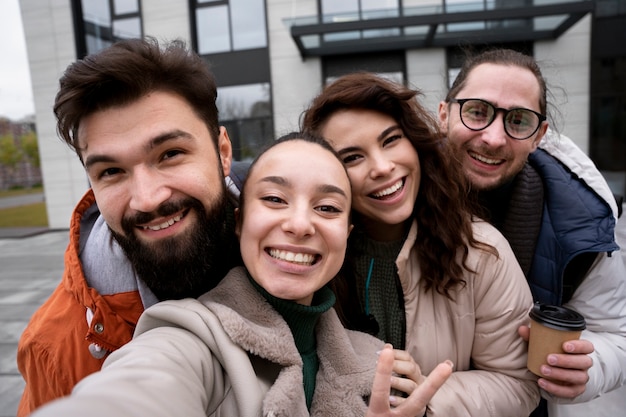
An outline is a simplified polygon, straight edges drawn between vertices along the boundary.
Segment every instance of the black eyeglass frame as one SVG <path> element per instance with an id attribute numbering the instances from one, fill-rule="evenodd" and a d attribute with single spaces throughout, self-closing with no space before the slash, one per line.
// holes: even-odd
<path id="1" fill-rule="evenodd" d="M 455 98 L 448 100 L 452 103 L 459 103 L 459 117 L 464 126 L 473 131 L 480 131 L 485 129 L 491 125 L 497 116 L 498 112 L 503 111 L 503 126 L 505 131 L 508 136 L 515 140 L 525 140 L 533 136 L 538 130 L 543 122 L 547 120 L 546 116 L 533 110 L 521 107 L 508 109 L 497 107 L 491 103 L 483 99 L 475 98 L 460 99 Z M 518 110 L 528 111 L 534 114 L 538 117 L 538 123 L 534 130 L 527 136 L 522 138 L 516 137 L 510 134 L 507 128 L 506 123 L 507 116 L 509 113 Z M 490 121 L 482 128 L 472 128 L 464 122 L 462 109 L 464 104 L 469 101 L 479 101 L 486 104 L 494 109 L 493 115 Z"/>

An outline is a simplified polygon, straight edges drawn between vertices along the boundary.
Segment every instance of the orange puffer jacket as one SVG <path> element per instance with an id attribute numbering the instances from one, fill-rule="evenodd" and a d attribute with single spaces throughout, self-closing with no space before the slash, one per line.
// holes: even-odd
<path id="1" fill-rule="evenodd" d="M 79 257 L 79 244 L 81 220 L 88 209 L 95 204 L 95 197 L 90 189 L 77 205 L 72 215 L 70 227 L 70 241 L 65 253 L 65 269 L 60 283 L 46 302 L 35 312 L 21 337 L 18 345 L 17 360 L 18 368 L 27 383 L 17 413 L 19 417 L 27 415 L 39 406 L 56 398 L 69 394 L 77 382 L 86 376 L 99 370 L 109 352 L 117 349 L 131 340 L 137 322 L 144 309 L 138 290 L 102 296 L 87 284 Z M 89 327 L 87 316 L 89 310 L 94 314 Z"/>

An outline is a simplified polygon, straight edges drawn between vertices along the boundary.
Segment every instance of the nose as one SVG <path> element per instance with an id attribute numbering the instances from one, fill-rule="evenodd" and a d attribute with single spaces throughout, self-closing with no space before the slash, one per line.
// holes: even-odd
<path id="1" fill-rule="evenodd" d="M 302 204 L 293 204 L 290 210 L 285 211 L 286 216 L 282 227 L 283 231 L 296 237 L 301 238 L 311 236 L 315 234 L 315 226 L 312 217 L 313 213 L 311 213 L 308 205 Z"/>
<path id="2" fill-rule="evenodd" d="M 169 199 L 172 193 L 170 188 L 166 185 L 158 173 L 148 167 L 142 167 L 134 170 L 131 184 L 130 197 L 130 208 L 136 211 L 148 213 L 155 211 L 161 204 Z"/>
<path id="3" fill-rule="evenodd" d="M 383 177 L 387 175 L 395 169 L 395 163 L 384 155 L 382 152 L 378 152 L 370 155 L 370 177 L 373 178 Z"/>
<path id="4" fill-rule="evenodd" d="M 481 140 L 493 148 L 497 148 L 503 146 L 507 143 L 507 134 L 504 128 L 504 116 L 502 112 L 498 112 L 490 125 L 481 131 Z"/>

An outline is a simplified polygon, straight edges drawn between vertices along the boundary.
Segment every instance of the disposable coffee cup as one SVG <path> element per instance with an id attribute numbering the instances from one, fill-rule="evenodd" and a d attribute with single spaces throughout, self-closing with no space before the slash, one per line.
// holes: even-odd
<path id="1" fill-rule="evenodd" d="M 565 353 L 561 347 L 565 341 L 579 339 L 581 332 L 585 329 L 586 325 L 584 317 L 576 311 L 560 306 L 550 305 L 539 303 L 535 303 L 529 314 L 531 320 L 527 366 L 530 371 L 539 376 L 542 376 L 540 369 L 541 365 L 547 363 L 547 355 L 557 353 Z"/>

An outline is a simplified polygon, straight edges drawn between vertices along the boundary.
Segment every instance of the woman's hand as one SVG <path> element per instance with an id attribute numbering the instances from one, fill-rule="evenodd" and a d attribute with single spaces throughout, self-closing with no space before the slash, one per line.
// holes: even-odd
<path id="1" fill-rule="evenodd" d="M 389 400 L 391 405 L 396 407 L 400 404 L 420 385 L 425 381 L 426 377 L 421 373 L 421 369 L 410 354 L 407 351 L 394 349 L 394 361 L 391 380 L 391 388 L 401 395 L 393 395 L 393 390 Z M 402 396 L 402 393 L 407 394 Z"/>
<path id="2" fill-rule="evenodd" d="M 452 362 L 448 361 L 441 363 L 432 371 L 428 377 L 423 376 L 419 367 L 407 352 L 394 349 L 387 343 L 380 353 L 372 388 L 367 417 L 399 417 L 404 416 L 408 417 L 423 416 L 429 401 L 452 373 Z M 410 394 L 406 399 L 390 395 L 391 388 Z M 393 373 L 406 376 L 406 378 L 393 376 Z"/>

